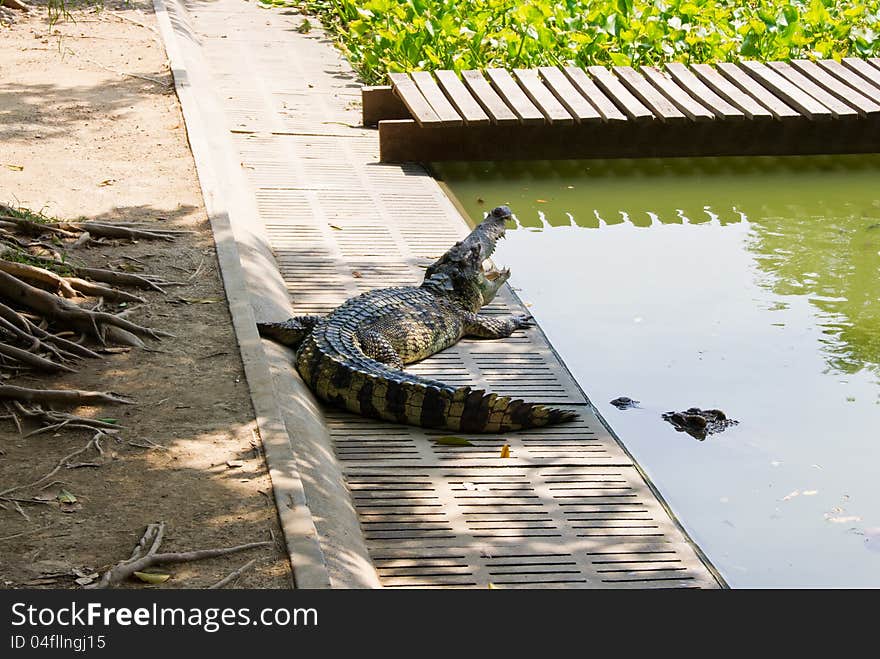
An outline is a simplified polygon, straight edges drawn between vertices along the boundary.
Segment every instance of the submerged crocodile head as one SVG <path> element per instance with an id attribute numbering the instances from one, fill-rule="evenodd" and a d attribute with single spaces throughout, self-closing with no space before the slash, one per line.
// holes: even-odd
<path id="1" fill-rule="evenodd" d="M 456 244 L 426 270 L 425 278 L 422 286 L 433 290 L 438 293 L 454 298 L 471 311 L 476 311 L 493 299 L 500 288 L 510 277 L 509 269 L 498 269 L 490 259 L 495 250 L 497 241 L 505 236 L 505 222 L 512 214 L 508 206 L 499 206 L 492 210 L 482 222 L 464 239 Z"/>

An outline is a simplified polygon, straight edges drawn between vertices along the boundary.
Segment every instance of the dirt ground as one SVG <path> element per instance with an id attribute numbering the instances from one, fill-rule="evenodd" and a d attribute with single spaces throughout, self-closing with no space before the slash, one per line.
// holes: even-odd
<path id="1" fill-rule="evenodd" d="M 78 373 L 48 378 L 23 375 L 5 381 L 25 386 L 113 391 L 133 396 L 137 405 L 71 410 L 86 416 L 117 418 L 123 427 L 118 441 L 104 442 L 107 454 L 101 466 L 60 470 L 50 487 L 19 490 L 20 498 L 49 499 L 63 488 L 78 499 L 63 512 L 59 501 L 43 501 L 0 510 L 0 587 L 80 587 L 74 580 L 127 558 L 149 522 L 167 522 L 163 552 L 213 548 L 274 539 L 275 545 L 221 558 L 167 567 L 172 578 L 159 587 L 133 582 L 124 587 L 199 588 L 210 585 L 253 558 L 260 558 L 257 568 L 242 575 L 234 587 L 289 588 L 292 583 L 246 383 L 218 269 L 214 247 L 183 122 L 150 3 L 137 0 L 115 4 L 108 0 L 103 9 L 75 11 L 73 18 L 50 26 L 44 9 L 0 29 L 0 203 L 24 206 L 66 219 L 85 218 L 116 222 L 147 221 L 163 227 L 193 231 L 172 243 L 144 241 L 81 249 L 84 264 L 104 268 L 134 267 L 186 285 L 167 288 L 167 295 L 147 291 L 148 303 L 129 319 L 177 335 L 150 346 L 83 362 Z M 91 438 L 92 432 L 73 430 L 22 438 L 9 420 L 0 420 L 0 490 L 37 480 Z"/>

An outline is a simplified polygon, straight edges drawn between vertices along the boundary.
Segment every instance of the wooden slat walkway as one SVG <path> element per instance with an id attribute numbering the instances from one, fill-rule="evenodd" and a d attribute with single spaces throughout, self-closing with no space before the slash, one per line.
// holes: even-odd
<path id="1" fill-rule="evenodd" d="M 378 124 L 382 162 L 418 161 L 660 156 L 771 155 L 880 151 L 880 59 L 845 58 L 841 61 L 756 62 L 685 65 L 676 63 L 660 67 L 544 67 L 529 69 L 452 72 L 393 74 L 389 87 L 367 87 L 363 89 L 364 125 Z"/>

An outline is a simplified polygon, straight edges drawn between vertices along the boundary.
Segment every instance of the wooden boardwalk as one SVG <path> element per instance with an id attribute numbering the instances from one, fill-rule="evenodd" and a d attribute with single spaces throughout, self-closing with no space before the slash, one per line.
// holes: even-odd
<path id="1" fill-rule="evenodd" d="M 880 152 L 880 58 L 841 60 L 730 63 L 633 67 L 542 67 L 535 69 L 464 71 L 460 76 L 452 71 L 400 73 L 390 75 L 391 86 L 362 88 L 364 125 L 379 125 L 381 162 L 665 156 L 770 155 L 865 152 Z"/>
<path id="2" fill-rule="evenodd" d="M 360 86 L 336 50 L 325 40 L 291 30 L 290 18 L 232 0 L 184 0 L 170 4 L 169 20 L 191 68 L 175 69 L 202 182 L 207 182 L 209 208 L 228 208 L 228 227 L 212 218 L 222 257 L 229 242 L 236 242 L 242 275 L 223 265 L 228 294 L 246 285 L 248 293 L 229 296 L 248 376 L 259 418 L 277 414 L 284 424 L 284 441 L 265 440 L 276 428 L 261 419 L 261 433 L 298 585 L 311 587 L 380 585 L 389 588 L 550 588 L 715 588 L 721 584 L 628 454 L 608 430 L 538 328 L 517 332 L 506 341 L 465 341 L 410 368 L 414 373 L 579 410 L 580 421 L 560 426 L 500 435 L 467 436 L 471 445 L 449 445 L 437 441 L 443 433 L 377 421 L 318 406 L 304 388 L 281 388 L 284 380 L 260 375 L 258 356 L 248 357 L 245 328 L 255 334 L 252 319 L 273 320 L 264 289 L 279 286 L 281 298 L 290 295 L 293 314 L 324 314 L 352 296 L 372 288 L 418 283 L 427 265 L 470 230 L 435 180 L 419 165 L 379 165 L 375 131 L 357 126 Z M 507 286 L 486 312 L 503 315 L 526 310 Z M 293 377 L 289 351 L 272 344 L 270 369 Z M 276 412 L 258 392 L 277 397 Z M 317 552 L 294 549 L 317 542 Z M 500 457 L 506 443 L 510 456 Z"/>

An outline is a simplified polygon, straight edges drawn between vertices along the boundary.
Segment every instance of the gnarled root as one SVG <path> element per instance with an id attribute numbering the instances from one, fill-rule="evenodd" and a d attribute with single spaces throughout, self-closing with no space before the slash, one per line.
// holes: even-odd
<path id="1" fill-rule="evenodd" d="M 70 407 L 75 406 L 113 404 L 133 404 L 132 401 L 111 393 L 80 390 L 43 390 L 19 387 L 14 385 L 0 385 L 0 400 L 7 400 L 18 401 L 22 403 L 57 405 Z"/>
<path id="2" fill-rule="evenodd" d="M 18 10 L 27 11 L 31 11 L 31 6 L 25 3 L 20 0 L 0 0 L 0 6 Z"/>
<path id="3" fill-rule="evenodd" d="M 227 548 L 202 550 L 176 553 L 157 553 L 164 537 L 165 521 L 148 525 L 144 534 L 134 549 L 129 559 L 120 562 L 104 573 L 98 582 L 84 587 L 90 589 L 105 588 L 119 583 L 131 577 L 135 572 L 139 572 L 158 564 L 189 562 L 222 556 L 272 544 L 270 541 L 251 543 Z"/>
<path id="4" fill-rule="evenodd" d="M 137 335 L 157 339 L 162 336 L 173 336 L 167 333 L 141 326 L 109 313 L 86 310 L 64 299 L 32 286 L 0 270 L 0 295 L 20 305 L 31 309 L 44 318 L 92 335 L 101 343 L 105 343 L 105 326 L 115 326 Z"/>

